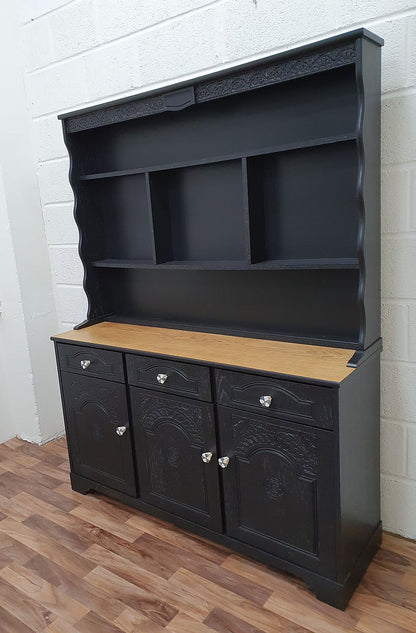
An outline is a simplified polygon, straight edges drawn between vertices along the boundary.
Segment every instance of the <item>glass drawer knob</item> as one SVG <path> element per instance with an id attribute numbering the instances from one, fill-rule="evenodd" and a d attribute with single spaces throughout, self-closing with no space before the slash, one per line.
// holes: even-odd
<path id="1" fill-rule="evenodd" d="M 205 463 L 209 463 L 211 460 L 213 455 L 212 452 L 203 452 L 201 456 L 203 462 Z"/>
<path id="2" fill-rule="evenodd" d="M 123 436 L 125 433 L 127 429 L 127 427 L 125 426 L 119 426 L 116 428 L 116 432 L 118 436 Z"/>
<path id="3" fill-rule="evenodd" d="M 270 406 L 272 402 L 272 397 L 269 395 L 264 395 L 260 397 L 259 401 L 262 407 L 266 407 L 266 408 L 270 407 Z"/>
<path id="4" fill-rule="evenodd" d="M 90 360 L 81 360 L 80 363 L 82 369 L 84 370 L 88 368 L 90 366 L 91 362 Z"/>
<path id="5" fill-rule="evenodd" d="M 167 374 L 160 373 L 158 374 L 157 375 L 157 381 L 158 383 L 163 385 L 166 381 L 168 376 L 167 375 Z"/>
<path id="6" fill-rule="evenodd" d="M 228 456 L 224 456 L 219 458 L 218 461 L 219 466 L 224 469 L 228 466 L 230 459 Z"/>

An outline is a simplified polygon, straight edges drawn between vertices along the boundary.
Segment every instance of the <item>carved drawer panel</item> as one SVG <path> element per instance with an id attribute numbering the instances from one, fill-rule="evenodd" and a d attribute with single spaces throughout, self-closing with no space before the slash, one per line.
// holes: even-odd
<path id="1" fill-rule="evenodd" d="M 218 403 L 223 405 L 242 408 L 303 423 L 309 425 L 329 429 L 333 428 L 334 391 L 330 388 L 311 385 L 262 376 L 216 369 L 216 381 L 218 397 Z"/>
<path id="2" fill-rule="evenodd" d="M 67 344 L 57 344 L 57 350 L 61 371 L 68 371 L 77 373 L 124 383 L 124 374 L 122 354 L 114 351 Z"/>
<path id="3" fill-rule="evenodd" d="M 163 392 L 177 394 L 206 401 L 211 401 L 212 397 L 210 381 L 210 373 L 209 368 L 188 363 L 183 363 L 175 361 L 130 354 L 126 354 L 126 359 L 127 371 L 129 384 L 159 390 Z"/>

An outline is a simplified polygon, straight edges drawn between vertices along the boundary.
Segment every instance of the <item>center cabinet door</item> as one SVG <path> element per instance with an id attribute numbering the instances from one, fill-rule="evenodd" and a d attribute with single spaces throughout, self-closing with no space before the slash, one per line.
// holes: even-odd
<path id="1" fill-rule="evenodd" d="M 222 531 L 222 526 L 214 417 L 212 405 L 180 397 L 161 394 L 131 386 L 131 397 L 140 491 L 142 500 L 178 516 L 217 531 Z"/>
<path id="2" fill-rule="evenodd" d="M 333 451 L 333 433 L 267 416 L 219 407 L 220 440 L 222 457 L 230 458 L 223 473 L 226 530 L 227 535 L 302 566 L 330 576 L 334 574 L 335 530 L 335 518 Z"/>

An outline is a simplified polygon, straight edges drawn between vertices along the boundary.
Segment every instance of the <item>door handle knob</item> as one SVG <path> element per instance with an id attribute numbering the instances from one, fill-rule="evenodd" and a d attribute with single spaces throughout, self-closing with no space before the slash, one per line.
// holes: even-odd
<path id="1" fill-rule="evenodd" d="M 157 374 L 157 381 L 158 383 L 163 385 L 166 381 L 168 377 L 167 374 L 166 374 L 161 373 Z"/>
<path id="2" fill-rule="evenodd" d="M 90 360 L 81 360 L 80 363 L 82 369 L 84 370 L 88 368 L 90 366 L 91 362 Z"/>
<path id="3" fill-rule="evenodd" d="M 272 402 L 272 396 L 268 395 L 264 395 L 259 398 L 259 401 L 262 407 L 266 407 L 266 408 L 270 407 L 270 406 Z"/>
<path id="4" fill-rule="evenodd" d="M 218 459 L 218 463 L 220 467 L 224 469 L 228 466 L 230 459 L 228 456 L 223 456 Z"/>
<path id="5" fill-rule="evenodd" d="M 116 428 L 116 432 L 118 436 L 123 436 L 125 433 L 127 429 L 127 426 L 119 426 Z"/>
<path id="6" fill-rule="evenodd" d="M 208 463 L 211 461 L 213 454 L 212 452 L 203 452 L 201 456 L 202 460 L 204 463 Z"/>

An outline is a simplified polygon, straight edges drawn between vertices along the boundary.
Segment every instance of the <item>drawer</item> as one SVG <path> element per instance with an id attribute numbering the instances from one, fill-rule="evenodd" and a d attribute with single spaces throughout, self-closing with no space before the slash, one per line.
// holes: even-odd
<path id="1" fill-rule="evenodd" d="M 95 377 L 99 377 L 118 382 L 124 382 L 124 375 L 122 353 L 113 351 L 68 344 L 57 344 L 57 350 L 61 371 L 67 371 Z"/>
<path id="2" fill-rule="evenodd" d="M 329 429 L 333 428 L 334 391 L 330 388 L 306 384 L 262 376 L 222 370 L 216 370 L 216 382 L 218 398 L 218 403 L 222 405 L 242 408 L 277 417 L 300 422 L 309 425 Z"/>
<path id="3" fill-rule="evenodd" d="M 170 360 L 127 354 L 126 360 L 128 380 L 129 384 L 181 395 L 206 401 L 211 401 L 212 397 L 209 368 L 188 363 L 183 363 Z"/>

